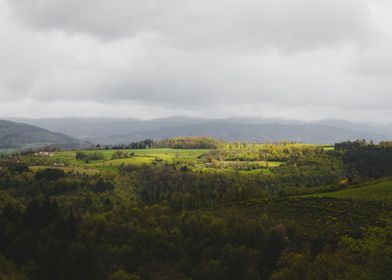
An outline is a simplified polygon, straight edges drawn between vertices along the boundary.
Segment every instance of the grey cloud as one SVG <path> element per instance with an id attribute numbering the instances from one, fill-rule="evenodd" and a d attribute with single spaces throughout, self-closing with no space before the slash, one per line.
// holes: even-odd
<path id="1" fill-rule="evenodd" d="M 292 1 L 278 0 L 273 1 L 265 0 L 245 0 L 241 1 L 227 0 L 208 0 L 203 1 L 183 0 L 147 0 L 143 1 L 129 0 L 115 0 L 111 1 L 103 0 L 8 0 L 15 17 L 29 26 L 34 26 L 40 29 L 55 29 L 78 33 L 87 33 L 101 38 L 108 39 L 131 37 L 143 33 L 150 33 L 157 34 L 163 41 L 176 47 L 187 48 L 222 47 L 236 49 L 262 49 L 272 47 L 287 51 L 316 47 L 350 41 L 363 42 L 370 36 L 369 23 L 370 10 L 365 0 L 331 0 L 327 1 L 303 0 Z"/>
<path id="2" fill-rule="evenodd" d="M 39 115 L 67 115 L 153 117 L 183 114 L 198 116 L 265 116 L 312 119 L 324 117 L 381 118 L 391 115 L 392 90 L 390 61 L 391 31 L 386 28 L 389 18 L 384 15 L 382 23 L 378 15 L 380 9 L 372 9 L 372 4 L 383 5 L 382 11 L 392 11 L 380 0 L 337 0 L 323 1 L 319 0 L 233 1 L 147 0 L 141 1 L 109 0 L 0 0 L 0 114 Z"/>
<path id="3" fill-rule="evenodd" d="M 370 49 L 368 49 L 359 53 L 352 65 L 351 70 L 353 73 L 366 76 L 370 76 L 374 78 L 392 78 L 392 55 L 391 51 L 392 47 L 392 39 L 386 41 L 376 44 Z"/>

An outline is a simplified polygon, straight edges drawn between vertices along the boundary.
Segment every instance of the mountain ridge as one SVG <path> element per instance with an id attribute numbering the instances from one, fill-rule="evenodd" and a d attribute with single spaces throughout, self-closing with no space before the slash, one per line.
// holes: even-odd
<path id="1" fill-rule="evenodd" d="M 177 117 L 161 118 L 145 120 L 130 118 L 125 119 L 105 118 L 70 118 L 48 119 L 16 119 L 18 120 L 50 130 L 60 132 L 82 141 L 88 141 L 98 144 L 123 144 L 148 138 L 159 139 L 180 136 L 210 136 L 219 138 L 223 140 L 232 140 L 263 142 L 286 140 L 310 143 L 332 144 L 336 142 L 348 140 L 363 139 L 377 141 L 392 139 L 392 128 L 390 131 L 387 125 L 375 125 L 359 123 L 336 119 L 328 119 L 311 122 L 297 120 L 252 118 L 227 118 L 215 119 L 178 116 Z"/>
<path id="2" fill-rule="evenodd" d="M 364 139 L 372 140 L 377 142 L 388 139 L 387 135 L 377 134 L 323 125 L 311 124 L 240 124 L 215 122 L 186 125 L 159 130 L 136 132 L 125 135 L 114 135 L 109 142 L 104 138 L 99 140 L 100 143 L 109 144 L 116 138 L 116 144 L 137 141 L 148 138 L 155 139 L 161 139 L 182 136 L 203 136 L 216 138 L 229 141 L 269 142 L 288 141 L 322 144 L 332 144 L 338 142 L 349 140 Z"/>
<path id="3" fill-rule="evenodd" d="M 363 139 L 377 141 L 392 139 L 392 127 L 387 125 L 375 125 L 363 123 L 359 123 L 336 119 L 328 119 L 311 122 L 273 118 L 224 118 L 218 119 L 177 116 L 173 117 L 144 120 L 132 118 L 69 118 L 47 119 L 12 119 L 68 135 L 81 141 L 88 141 L 98 144 L 123 144 L 148 138 L 159 139 L 180 136 L 210 136 L 219 138 L 223 140 L 234 140 L 264 142 L 285 140 L 309 143 L 331 144 L 335 142 L 348 140 Z"/>

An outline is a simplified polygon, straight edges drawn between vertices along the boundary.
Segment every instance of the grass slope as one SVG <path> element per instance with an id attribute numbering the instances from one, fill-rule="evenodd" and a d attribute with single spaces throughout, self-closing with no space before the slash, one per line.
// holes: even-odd
<path id="1" fill-rule="evenodd" d="M 12 122 L 8 121 L 0 120 L 0 149 L 24 149 L 37 148 L 48 145 L 56 145 L 62 147 L 78 147 L 79 141 L 68 136 L 63 134 L 59 133 L 52 132 L 41 128 L 21 123 Z"/>
<path id="2" fill-rule="evenodd" d="M 89 154 L 99 153 L 103 155 L 103 159 L 90 161 L 76 160 L 76 156 L 77 150 L 72 150 L 57 152 L 45 157 L 41 157 L 42 161 L 38 161 L 33 169 L 38 170 L 47 167 L 56 167 L 64 169 L 67 172 L 72 171 L 82 173 L 94 173 L 97 171 L 103 171 L 118 172 L 120 164 L 130 164 L 134 165 L 151 164 L 157 160 L 170 164 L 175 162 L 181 165 L 186 165 L 192 167 L 193 171 L 218 172 L 224 172 L 232 169 L 228 168 L 220 168 L 206 167 L 205 162 L 199 157 L 210 151 L 207 149 L 183 149 L 161 148 L 155 148 L 153 149 L 134 149 L 120 150 L 134 156 L 127 158 L 112 159 L 112 155 L 119 150 L 83 150 L 82 152 Z M 255 173 L 260 172 L 267 173 L 273 168 L 283 164 L 280 162 L 255 161 L 254 163 L 260 166 L 260 169 L 240 172 Z M 231 161 L 221 161 L 223 166 L 235 164 L 237 162 Z M 29 156 L 36 159 L 37 160 L 36 156 Z"/>
<path id="3" fill-rule="evenodd" d="M 339 198 L 352 199 L 375 200 L 392 200 L 392 179 L 387 179 L 389 180 L 376 182 L 368 184 L 362 185 L 358 187 L 346 189 L 339 191 L 327 193 L 322 193 L 310 195 L 308 196 L 315 197 L 320 197 Z"/>

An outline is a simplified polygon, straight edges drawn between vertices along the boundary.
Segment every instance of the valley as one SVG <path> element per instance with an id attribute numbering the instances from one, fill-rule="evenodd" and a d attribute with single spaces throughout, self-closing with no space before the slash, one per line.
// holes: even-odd
<path id="1" fill-rule="evenodd" d="M 360 279 L 388 279 L 392 204 L 392 146 L 390 142 L 373 143 L 362 140 L 342 142 L 333 145 L 307 144 L 294 142 L 260 143 L 225 141 L 209 137 L 178 137 L 159 140 L 150 139 L 118 145 L 97 145 L 89 148 L 67 149 L 51 145 L 37 149 L 7 151 L 0 156 L 0 250 L 4 256 L 3 264 L 21 279 L 49 279 L 51 274 L 55 273 L 65 279 L 196 279 L 230 279 L 313 280 L 312 276 L 327 273 L 334 279 L 353 279 L 359 275 Z"/>

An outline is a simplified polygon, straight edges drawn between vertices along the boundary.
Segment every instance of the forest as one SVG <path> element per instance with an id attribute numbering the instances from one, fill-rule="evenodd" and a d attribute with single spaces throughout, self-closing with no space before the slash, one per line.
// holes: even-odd
<path id="1" fill-rule="evenodd" d="M 363 140 L 339 143 L 329 146 L 285 142 L 260 144 L 256 143 L 228 142 L 204 137 L 184 137 L 157 141 L 148 140 L 117 146 L 100 146 L 83 150 L 60 150 L 51 148 L 0 155 L 0 279 L 80 279 L 139 280 L 168 279 L 206 280 L 233 279 L 256 280 L 260 279 L 281 280 L 389 279 L 392 272 L 392 142 L 371 143 Z M 381 189 L 382 195 L 371 197 L 372 190 Z"/>

